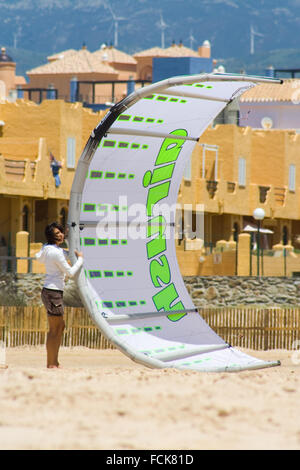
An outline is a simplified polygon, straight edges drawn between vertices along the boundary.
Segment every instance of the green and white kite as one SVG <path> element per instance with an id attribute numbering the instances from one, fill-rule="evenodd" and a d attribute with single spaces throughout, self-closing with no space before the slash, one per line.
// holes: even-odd
<path id="1" fill-rule="evenodd" d="M 104 335 L 118 348 L 136 362 L 155 368 L 173 368 L 206 371 L 236 371 L 276 366 L 279 362 L 266 362 L 249 356 L 229 345 L 212 330 L 198 313 L 186 289 L 177 263 L 175 245 L 175 213 L 172 209 L 176 203 L 179 187 L 186 164 L 199 137 L 218 114 L 234 99 L 250 88 L 261 82 L 277 82 L 275 80 L 244 76 L 215 74 L 176 77 L 139 89 L 112 107 L 92 133 L 79 160 L 72 188 L 69 209 L 69 241 L 71 254 L 75 248 L 84 252 L 84 268 L 76 281 L 84 305 Z"/>

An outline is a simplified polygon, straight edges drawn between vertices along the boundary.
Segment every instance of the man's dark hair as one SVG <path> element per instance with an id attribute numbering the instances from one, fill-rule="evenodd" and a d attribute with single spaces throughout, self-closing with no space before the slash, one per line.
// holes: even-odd
<path id="1" fill-rule="evenodd" d="M 57 238 L 54 233 L 54 229 L 59 229 L 60 231 L 60 232 L 64 233 L 64 229 L 62 225 L 56 222 L 54 222 L 46 226 L 45 230 L 45 234 L 47 241 L 48 244 L 56 244 L 57 240 Z"/>

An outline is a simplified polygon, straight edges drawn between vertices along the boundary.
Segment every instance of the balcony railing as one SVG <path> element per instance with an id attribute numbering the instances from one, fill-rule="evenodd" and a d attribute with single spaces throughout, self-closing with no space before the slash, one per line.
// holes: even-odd
<path id="1" fill-rule="evenodd" d="M 275 203 L 280 206 L 283 206 L 285 202 L 286 190 L 286 188 L 282 187 L 275 187 L 274 190 Z"/>
<path id="2" fill-rule="evenodd" d="M 30 169 L 31 176 L 34 180 L 36 170 L 36 166 L 37 162 L 35 161 L 24 160 L 20 160 L 4 159 L 4 162 L 5 174 L 8 180 L 23 181 L 25 176 L 26 170 L 26 166 L 29 165 Z"/>

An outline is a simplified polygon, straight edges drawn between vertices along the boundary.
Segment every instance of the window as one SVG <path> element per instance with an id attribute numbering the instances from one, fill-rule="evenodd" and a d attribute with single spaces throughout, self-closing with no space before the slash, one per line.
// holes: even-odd
<path id="1" fill-rule="evenodd" d="M 241 157 L 238 162 L 238 182 L 239 186 L 241 186 L 245 187 L 246 185 L 246 159 Z"/>
<path id="2" fill-rule="evenodd" d="M 295 164 L 291 164 L 289 167 L 289 191 L 295 191 L 296 187 L 296 168 Z"/>
<path id="3" fill-rule="evenodd" d="M 73 137 L 68 137 L 67 140 L 67 168 L 75 168 L 76 160 L 76 139 Z"/>
<path id="4" fill-rule="evenodd" d="M 190 156 L 185 167 L 184 174 L 184 180 L 187 181 L 191 182 L 192 178 L 191 171 L 191 156 Z"/>

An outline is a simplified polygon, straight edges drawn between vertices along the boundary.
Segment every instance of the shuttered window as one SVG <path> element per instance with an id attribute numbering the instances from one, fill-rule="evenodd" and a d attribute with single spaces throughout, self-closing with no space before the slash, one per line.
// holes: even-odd
<path id="1" fill-rule="evenodd" d="M 67 168 L 71 168 L 69 169 L 75 168 L 76 162 L 76 139 L 73 137 L 68 137 L 67 140 Z"/>
<path id="2" fill-rule="evenodd" d="M 245 187 L 246 185 L 246 159 L 241 157 L 238 162 L 238 182 L 239 186 L 241 186 Z"/>
<path id="3" fill-rule="evenodd" d="M 190 182 L 192 179 L 191 159 L 192 157 L 190 156 L 188 161 L 185 167 L 184 174 L 184 180 Z"/>
<path id="4" fill-rule="evenodd" d="M 295 191 L 296 189 L 296 168 L 295 164 L 291 164 L 289 167 L 289 191 Z"/>

